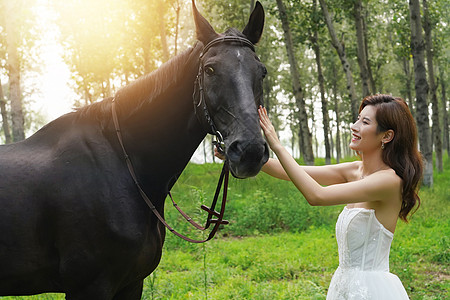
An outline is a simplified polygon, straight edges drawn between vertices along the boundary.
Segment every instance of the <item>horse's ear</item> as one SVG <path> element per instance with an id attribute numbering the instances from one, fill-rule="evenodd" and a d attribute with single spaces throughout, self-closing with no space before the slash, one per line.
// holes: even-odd
<path id="1" fill-rule="evenodd" d="M 264 10 L 260 2 L 258 1 L 257 1 L 254 9 L 249 19 L 249 21 L 243 31 L 243 34 L 254 44 L 258 43 L 262 34 L 265 20 Z"/>
<path id="2" fill-rule="evenodd" d="M 199 13 L 195 4 L 195 0 L 192 0 L 193 11 L 194 19 L 196 27 L 196 31 L 197 39 L 203 43 L 205 45 L 209 43 L 211 41 L 219 36 L 215 31 L 208 21 Z"/>

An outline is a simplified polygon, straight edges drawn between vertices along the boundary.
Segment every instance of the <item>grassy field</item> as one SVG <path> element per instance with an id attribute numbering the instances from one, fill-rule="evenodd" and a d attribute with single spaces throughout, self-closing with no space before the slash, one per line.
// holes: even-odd
<path id="1" fill-rule="evenodd" d="M 168 233 L 161 263 L 156 271 L 146 279 L 143 299 L 325 299 L 329 281 L 338 264 L 338 255 L 333 226 L 342 207 L 310 207 L 291 183 L 278 180 L 262 174 L 253 179 L 243 180 L 231 180 L 226 216 L 231 223 L 221 230 L 214 240 L 202 245 L 188 243 Z M 449 291 L 450 229 L 449 215 L 450 199 L 450 160 L 446 157 L 444 173 L 436 173 L 434 188 L 423 188 L 420 193 L 422 204 L 419 210 L 412 217 L 409 224 L 398 222 L 390 258 L 390 271 L 399 276 L 412 300 L 427 299 L 450 299 Z M 178 204 L 200 220 L 205 216 L 199 208 L 200 204 L 210 204 L 221 165 L 196 165 L 190 164 L 174 188 L 173 194 Z M 168 201 L 166 211 L 168 221 L 178 230 L 194 237 L 202 238 L 188 227 Z M 63 295 L 48 294 L 29 297 L 6 297 L 1 299 L 40 299 L 64 299 Z"/>

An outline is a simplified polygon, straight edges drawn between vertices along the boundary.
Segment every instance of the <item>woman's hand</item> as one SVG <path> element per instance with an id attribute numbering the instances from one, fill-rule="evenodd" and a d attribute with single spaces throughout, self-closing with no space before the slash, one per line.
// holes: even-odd
<path id="1" fill-rule="evenodd" d="M 271 149 L 276 153 L 278 149 L 282 146 L 279 140 L 276 132 L 267 114 L 267 109 L 261 106 L 260 106 L 258 110 L 260 121 L 261 128 L 263 129 L 266 139 Z"/>
<path id="2" fill-rule="evenodd" d="M 261 128 L 262 128 L 266 137 L 266 139 L 271 149 L 276 153 L 276 149 L 282 148 L 281 142 L 279 140 L 275 130 L 267 114 L 267 110 L 264 107 L 260 106 L 258 110 L 260 121 Z M 214 149 L 214 156 L 222 160 L 226 159 L 225 155 L 218 150 L 216 146 Z"/>
<path id="3" fill-rule="evenodd" d="M 224 153 L 223 153 L 218 150 L 217 146 L 215 146 L 214 149 L 214 156 L 220 159 L 221 160 L 225 160 L 226 158 Z"/>

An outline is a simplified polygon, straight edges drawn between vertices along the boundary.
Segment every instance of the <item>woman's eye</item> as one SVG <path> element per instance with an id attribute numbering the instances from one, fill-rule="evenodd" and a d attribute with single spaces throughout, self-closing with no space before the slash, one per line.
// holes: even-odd
<path id="1" fill-rule="evenodd" d="M 206 74 L 212 76 L 210 75 L 214 75 L 215 71 L 213 67 L 209 66 L 205 67 L 205 72 Z"/>

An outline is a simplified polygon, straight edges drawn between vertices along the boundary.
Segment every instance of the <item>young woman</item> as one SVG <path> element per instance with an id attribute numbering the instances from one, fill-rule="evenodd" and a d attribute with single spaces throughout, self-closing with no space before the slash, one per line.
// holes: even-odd
<path id="1" fill-rule="evenodd" d="M 269 145 L 278 158 L 269 160 L 263 167 L 264 172 L 278 178 L 292 181 L 310 204 L 316 206 L 347 204 L 337 220 L 336 231 L 339 253 L 339 266 L 332 278 L 326 299 L 358 300 L 369 299 L 391 300 L 408 299 L 407 294 L 398 277 L 389 272 L 389 252 L 398 218 L 407 221 L 407 217 L 414 206 L 420 202 L 417 191 L 422 174 L 422 160 L 417 147 L 417 136 L 415 122 L 404 100 L 387 95 L 367 96 L 361 103 L 358 119 L 351 127 L 352 135 L 350 147 L 360 155 L 362 161 L 323 166 L 300 166 L 281 144 L 264 108 L 259 108 L 260 122 Z"/>

